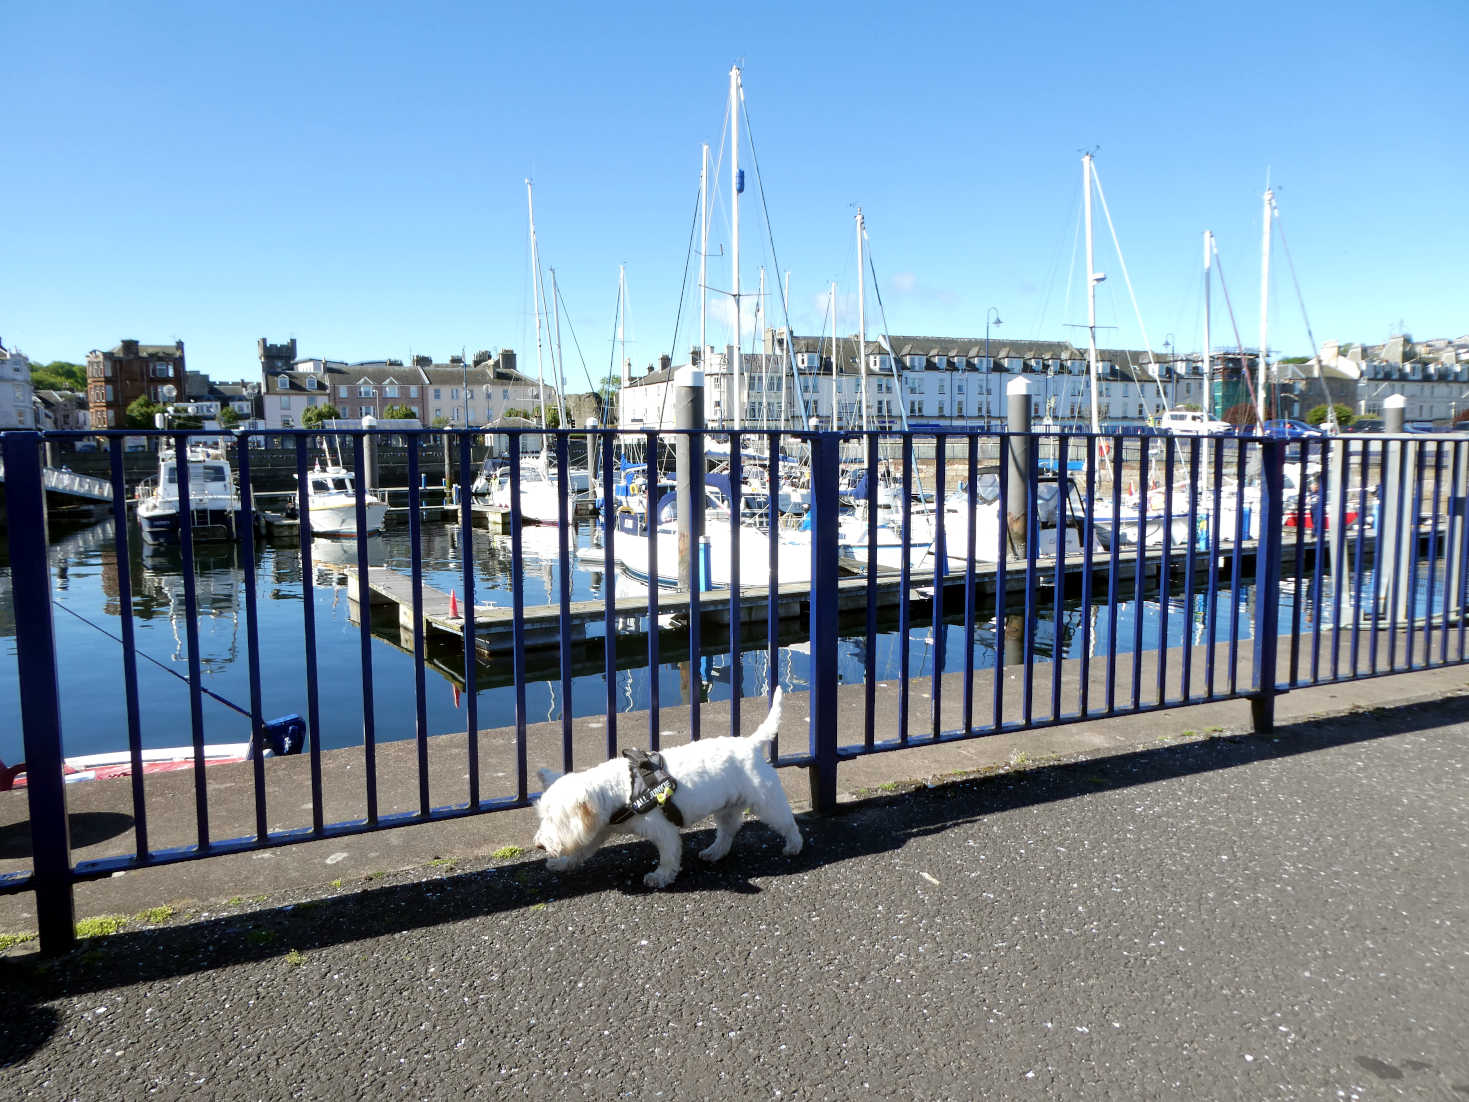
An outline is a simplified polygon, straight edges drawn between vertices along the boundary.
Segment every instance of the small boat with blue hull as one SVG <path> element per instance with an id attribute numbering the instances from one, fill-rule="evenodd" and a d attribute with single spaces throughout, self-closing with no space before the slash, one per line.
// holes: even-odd
<path id="1" fill-rule="evenodd" d="M 229 541 L 237 538 L 237 516 L 240 509 L 239 493 L 229 461 L 220 449 L 193 445 L 187 449 L 186 458 L 189 485 L 188 502 L 193 542 Z M 137 517 L 143 541 L 150 544 L 177 544 L 180 539 L 179 461 L 174 449 L 160 451 L 158 477 L 140 484 L 137 495 Z"/>

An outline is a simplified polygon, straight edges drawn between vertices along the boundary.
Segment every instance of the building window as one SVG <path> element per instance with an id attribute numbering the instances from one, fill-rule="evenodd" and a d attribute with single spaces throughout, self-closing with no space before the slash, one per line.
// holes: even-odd
<path id="1" fill-rule="evenodd" d="M 413 398 L 418 398 L 418 386 L 410 386 L 408 389 L 408 397 Z"/>
<path id="2" fill-rule="evenodd" d="M 373 412 L 373 407 L 366 405 L 359 406 L 359 417 L 366 417 L 371 416 Z"/>
<path id="3" fill-rule="evenodd" d="M 435 420 L 442 418 L 442 409 L 437 406 L 434 410 L 434 416 Z"/>
<path id="4" fill-rule="evenodd" d="M 346 398 L 349 392 L 349 387 L 345 385 L 338 385 L 338 397 Z"/>
<path id="5" fill-rule="evenodd" d="M 370 385 L 361 385 L 358 389 L 358 397 L 374 397 L 374 388 Z"/>
<path id="6" fill-rule="evenodd" d="M 398 387 L 395 385 L 388 385 L 384 387 L 384 393 L 385 397 L 392 398 L 398 397 Z"/>
<path id="7" fill-rule="evenodd" d="M 289 396 L 282 396 L 280 399 L 280 409 L 287 410 L 291 409 L 291 400 Z"/>
<path id="8" fill-rule="evenodd" d="M 433 388 L 433 396 L 434 400 L 441 400 L 441 388 Z"/>

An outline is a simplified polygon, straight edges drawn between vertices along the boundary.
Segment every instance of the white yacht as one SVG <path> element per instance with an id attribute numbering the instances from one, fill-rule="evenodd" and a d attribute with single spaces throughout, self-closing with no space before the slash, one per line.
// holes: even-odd
<path id="1" fill-rule="evenodd" d="M 218 447 L 190 445 L 186 454 L 189 489 L 188 497 L 192 540 L 198 542 L 233 540 L 237 534 L 236 520 L 240 507 L 238 490 L 229 462 Z M 173 448 L 165 448 L 159 452 L 159 473 L 156 479 L 143 482 L 137 490 L 137 516 L 143 541 L 154 545 L 178 543 L 180 538 L 179 463 Z"/>

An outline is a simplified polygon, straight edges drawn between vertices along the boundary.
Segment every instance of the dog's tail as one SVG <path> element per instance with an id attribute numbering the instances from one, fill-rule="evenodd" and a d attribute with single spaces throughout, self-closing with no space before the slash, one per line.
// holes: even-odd
<path id="1" fill-rule="evenodd" d="M 766 718 L 757 729 L 745 739 L 753 746 L 764 746 L 770 744 L 776 736 L 781 717 L 783 693 L 781 689 L 777 688 L 773 696 L 769 712 Z"/>

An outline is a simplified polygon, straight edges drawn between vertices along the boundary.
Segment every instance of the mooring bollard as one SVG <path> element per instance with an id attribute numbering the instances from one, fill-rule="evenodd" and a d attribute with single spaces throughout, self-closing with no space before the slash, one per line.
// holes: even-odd
<path id="1" fill-rule="evenodd" d="M 1007 383 L 1007 421 L 1009 448 L 1006 505 L 1009 555 L 1013 558 L 1024 558 L 1028 552 L 1027 539 L 1030 527 L 1031 502 L 1031 461 L 1032 387 L 1029 379 L 1019 376 Z"/>
<path id="2" fill-rule="evenodd" d="M 691 366 L 678 369 L 675 390 L 675 428 L 680 431 L 675 443 L 678 565 L 678 584 L 681 591 L 690 592 L 696 589 L 694 551 L 703 529 L 702 516 L 704 469 L 702 440 L 700 433 L 704 426 L 704 387 L 702 370 Z M 648 455 L 648 526 L 649 540 L 655 540 L 658 520 L 656 455 Z"/>

